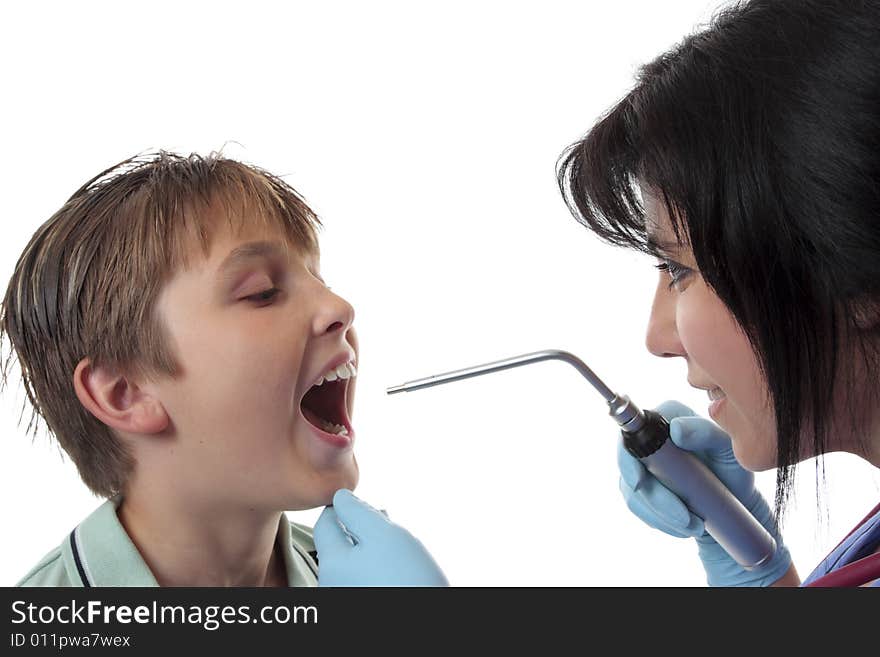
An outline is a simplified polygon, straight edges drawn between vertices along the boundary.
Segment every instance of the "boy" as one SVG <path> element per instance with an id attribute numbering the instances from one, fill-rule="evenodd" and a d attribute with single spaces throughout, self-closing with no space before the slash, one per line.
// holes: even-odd
<path id="1" fill-rule="evenodd" d="M 445 584 L 442 573 L 416 538 L 349 494 L 358 481 L 351 416 L 358 354 L 353 307 L 326 287 L 320 275 L 316 230 L 321 223 L 295 190 L 270 173 L 217 155 L 185 157 L 165 152 L 126 160 L 88 181 L 37 231 L 20 258 L 6 292 L 0 324 L 20 362 L 28 400 L 77 467 L 83 481 L 95 493 L 108 499 L 18 583 L 27 586 L 278 586 L 328 585 Z M 328 505 L 313 533 L 306 527 L 289 523 L 282 511 Z"/>

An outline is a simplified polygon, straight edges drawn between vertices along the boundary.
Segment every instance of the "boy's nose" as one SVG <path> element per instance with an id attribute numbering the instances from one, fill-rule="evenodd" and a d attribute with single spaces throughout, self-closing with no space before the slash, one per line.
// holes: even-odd
<path id="1" fill-rule="evenodd" d="M 684 356 L 686 352 L 679 338 L 676 322 L 676 303 L 675 296 L 668 288 L 668 282 L 666 277 L 661 275 L 656 288 L 646 335 L 646 346 L 649 352 L 658 357 L 665 357 Z"/>
<path id="2" fill-rule="evenodd" d="M 344 299 L 327 289 L 320 300 L 318 309 L 314 317 L 313 330 L 316 335 L 321 335 L 341 331 L 343 335 L 353 324 L 355 312 L 353 306 Z"/>

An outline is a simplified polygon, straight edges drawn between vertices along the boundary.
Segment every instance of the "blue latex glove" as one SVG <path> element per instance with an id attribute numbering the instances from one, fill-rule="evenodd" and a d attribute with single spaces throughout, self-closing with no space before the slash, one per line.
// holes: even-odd
<path id="1" fill-rule="evenodd" d="M 358 586 L 449 586 L 446 577 L 421 542 L 405 529 L 389 520 L 387 516 L 354 496 L 349 490 L 341 489 L 334 494 L 333 505 L 325 508 L 314 527 L 314 541 L 318 553 L 319 569 L 318 578 L 319 586 L 353 587 Z"/>
<path id="2" fill-rule="evenodd" d="M 710 468 L 723 483 L 773 536 L 777 543 L 777 550 L 768 563 L 748 571 L 735 562 L 705 530 L 703 520 L 689 511 L 681 499 L 657 480 L 638 459 L 627 452 L 621 439 L 618 443 L 618 463 L 621 475 L 620 489 L 630 510 L 648 525 L 674 536 L 696 538 L 699 554 L 710 586 L 768 586 L 783 576 L 791 566 L 791 557 L 776 527 L 771 509 L 754 485 L 754 474 L 744 469 L 735 458 L 729 436 L 713 422 L 697 416 L 692 410 L 676 401 L 667 401 L 654 409 L 670 422 L 670 439 L 679 447 L 691 452 Z"/>

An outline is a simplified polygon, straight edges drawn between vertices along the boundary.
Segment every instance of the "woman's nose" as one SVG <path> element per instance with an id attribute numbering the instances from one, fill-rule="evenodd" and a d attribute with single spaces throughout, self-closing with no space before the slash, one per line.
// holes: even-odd
<path id="1" fill-rule="evenodd" d="M 646 346 L 649 352 L 659 357 L 685 356 L 685 351 L 680 341 L 676 324 L 676 300 L 675 293 L 668 288 L 668 277 L 661 275 L 655 292 L 648 324 L 646 338 Z"/>

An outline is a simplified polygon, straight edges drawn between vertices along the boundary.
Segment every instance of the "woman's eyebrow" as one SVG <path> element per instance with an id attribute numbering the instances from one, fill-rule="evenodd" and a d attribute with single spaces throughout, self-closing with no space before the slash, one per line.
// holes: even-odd
<path id="1" fill-rule="evenodd" d="M 660 239 L 655 235 L 648 234 L 646 241 L 646 244 L 649 250 L 653 253 L 658 254 L 673 255 L 677 253 L 680 248 L 678 241 L 673 242 L 665 241 Z"/>

